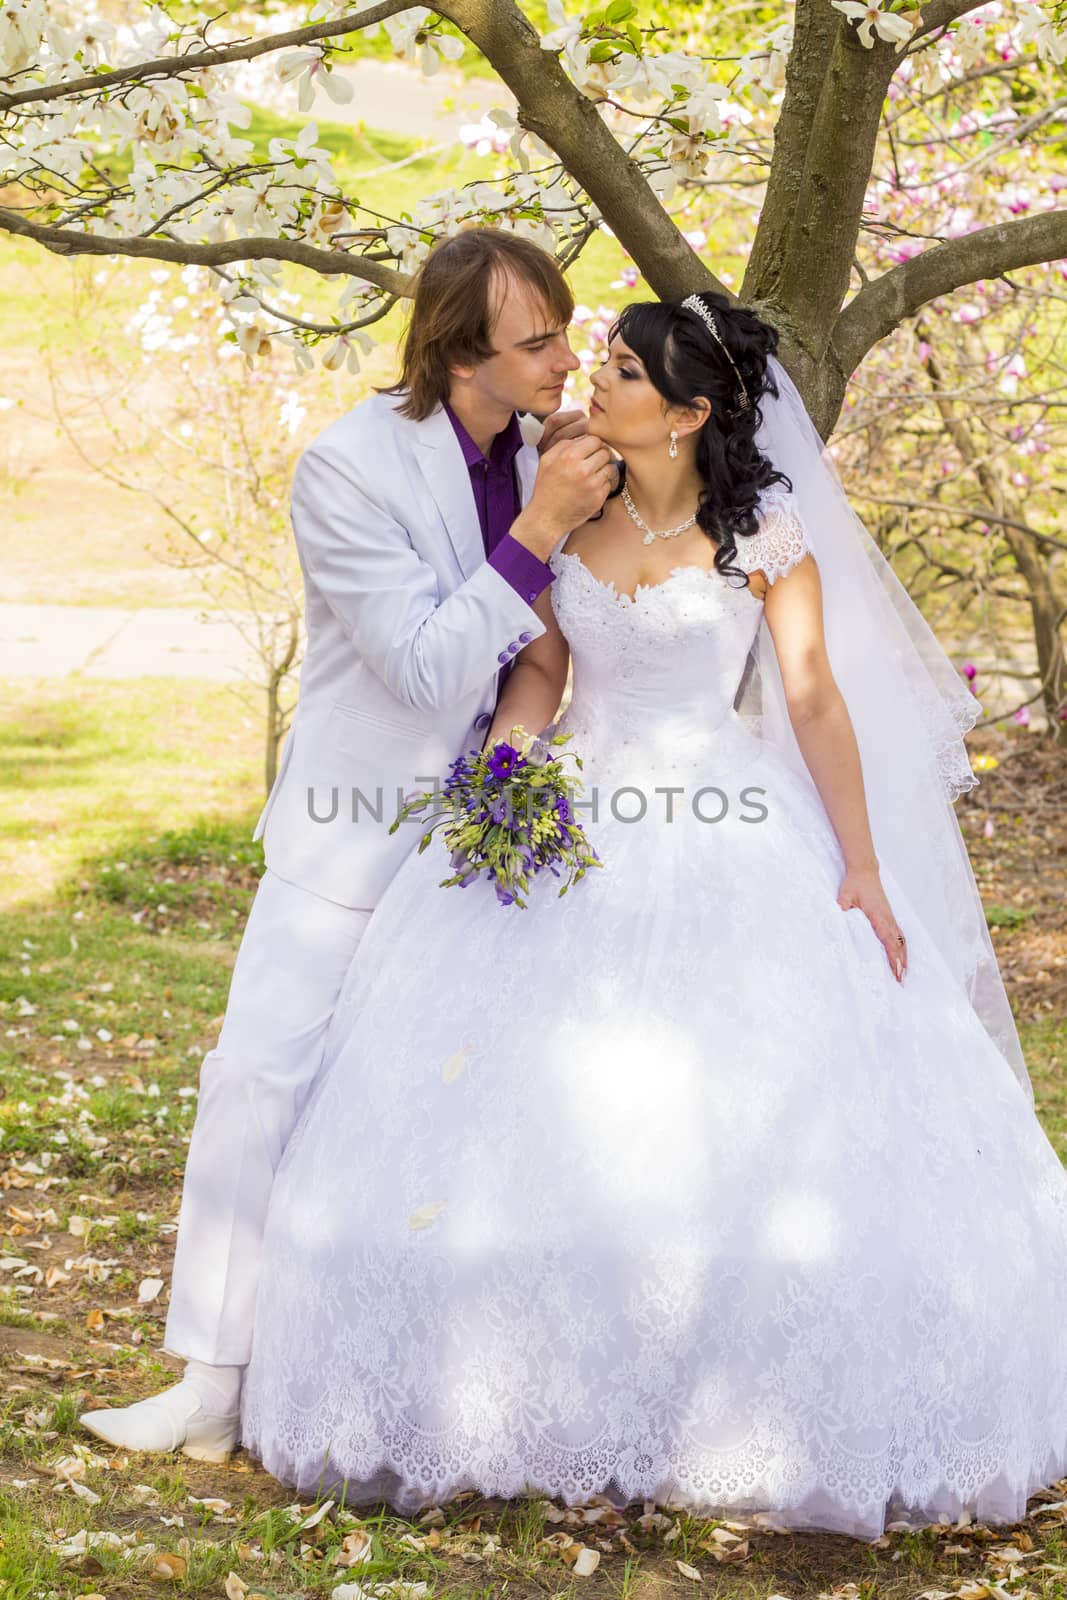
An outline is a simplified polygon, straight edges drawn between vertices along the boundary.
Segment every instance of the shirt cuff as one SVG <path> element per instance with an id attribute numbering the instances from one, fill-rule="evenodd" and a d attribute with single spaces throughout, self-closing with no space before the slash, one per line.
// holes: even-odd
<path id="1" fill-rule="evenodd" d="M 488 561 L 527 603 L 532 603 L 554 579 L 555 574 L 550 567 L 509 533 L 503 535 L 489 556 Z"/>

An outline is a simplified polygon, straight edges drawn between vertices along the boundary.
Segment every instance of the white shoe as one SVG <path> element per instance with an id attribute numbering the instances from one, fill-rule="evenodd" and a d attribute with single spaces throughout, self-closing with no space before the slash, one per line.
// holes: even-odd
<path id="1" fill-rule="evenodd" d="M 82 1414 L 78 1421 L 91 1432 L 112 1446 L 133 1450 L 168 1452 L 180 1448 L 185 1455 L 195 1460 L 218 1463 L 225 1462 L 235 1447 L 239 1428 L 239 1411 L 226 1415 L 215 1415 L 205 1410 L 200 1396 L 190 1383 L 183 1381 L 158 1395 L 122 1408 L 103 1408 Z"/>

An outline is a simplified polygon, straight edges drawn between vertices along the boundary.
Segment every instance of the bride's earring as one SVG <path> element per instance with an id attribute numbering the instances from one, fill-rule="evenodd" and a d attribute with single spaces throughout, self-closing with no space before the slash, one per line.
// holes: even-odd
<path id="1" fill-rule="evenodd" d="M 668 454 L 671 459 L 676 459 L 678 454 L 677 438 L 678 439 L 677 431 L 672 429 L 669 438 Z"/>

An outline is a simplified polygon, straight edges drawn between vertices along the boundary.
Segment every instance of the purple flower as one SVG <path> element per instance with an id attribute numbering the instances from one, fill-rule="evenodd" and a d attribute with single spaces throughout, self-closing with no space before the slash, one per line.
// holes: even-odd
<path id="1" fill-rule="evenodd" d="M 518 750 L 501 740 L 496 745 L 490 757 L 488 765 L 489 772 L 496 778 L 501 779 L 508 777 L 514 771 L 521 761 Z"/>
<path id="2" fill-rule="evenodd" d="M 972 662 L 966 662 L 962 669 L 965 676 L 972 681 L 977 677 L 977 669 Z"/>
<path id="3" fill-rule="evenodd" d="M 555 804 L 555 809 L 560 826 L 570 823 L 571 819 L 571 810 L 569 801 L 566 795 L 560 794 L 557 798 Z"/>
<path id="4" fill-rule="evenodd" d="M 515 895 L 502 884 L 498 881 L 495 885 L 495 891 L 498 902 L 504 905 L 509 905 L 515 902 Z"/>

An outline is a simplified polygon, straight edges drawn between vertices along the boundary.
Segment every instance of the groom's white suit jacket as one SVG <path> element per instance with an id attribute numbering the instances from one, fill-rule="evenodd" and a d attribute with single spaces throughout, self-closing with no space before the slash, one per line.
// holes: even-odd
<path id="1" fill-rule="evenodd" d="M 546 629 L 530 602 L 487 560 L 468 467 L 445 408 L 417 423 L 398 414 L 398 397 L 382 394 L 367 398 L 324 430 L 299 458 L 292 487 L 292 519 L 305 586 L 306 652 L 300 675 L 298 703 L 277 777 L 253 836 L 263 837 L 266 865 L 281 878 L 346 906 L 371 908 L 428 825 L 428 814 L 411 818 L 389 835 L 398 795 L 445 781 L 453 758 L 481 745 L 494 708 L 500 667 Z M 531 497 L 538 451 L 525 442 L 515 457 L 522 505 Z"/>

